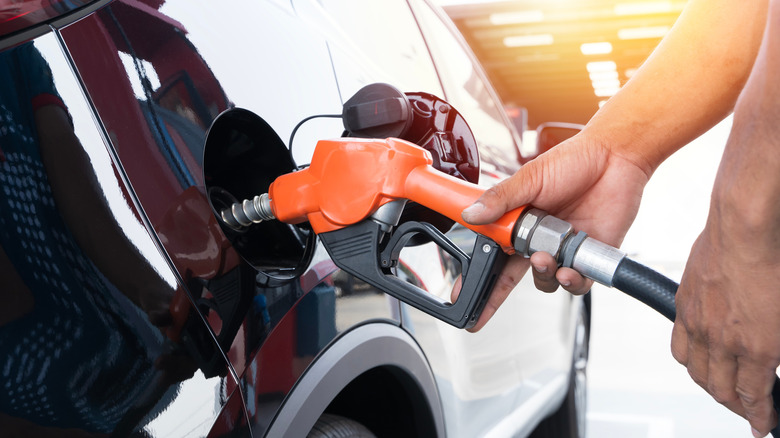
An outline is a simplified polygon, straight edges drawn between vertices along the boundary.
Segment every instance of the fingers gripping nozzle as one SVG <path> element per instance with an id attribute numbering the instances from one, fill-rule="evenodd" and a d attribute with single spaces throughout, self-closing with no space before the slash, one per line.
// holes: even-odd
<path id="1" fill-rule="evenodd" d="M 274 219 L 276 218 L 271 208 L 271 200 L 268 194 L 264 193 L 253 198 L 244 200 L 244 201 L 235 203 L 228 208 L 221 210 L 220 215 L 225 224 L 234 229 L 240 230 L 253 224 Z"/>
<path id="2" fill-rule="evenodd" d="M 613 278 L 620 262 L 625 258 L 626 254 L 618 249 L 589 237 L 584 231 L 576 232 L 571 224 L 532 207 L 520 217 L 515 228 L 513 244 L 516 251 L 526 257 L 530 257 L 533 253 L 541 251 L 551 254 L 561 266 L 574 269 L 584 276 L 607 286 L 613 286 Z"/>

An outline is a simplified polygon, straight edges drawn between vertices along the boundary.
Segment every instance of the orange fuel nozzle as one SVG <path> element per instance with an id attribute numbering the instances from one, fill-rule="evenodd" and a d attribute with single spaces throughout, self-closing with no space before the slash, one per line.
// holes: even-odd
<path id="1" fill-rule="evenodd" d="M 478 186 L 436 170 L 429 152 L 407 141 L 391 138 L 385 140 L 343 138 L 318 142 L 310 167 L 280 176 L 270 185 L 268 193 L 234 205 L 220 213 L 224 222 L 234 228 L 241 228 L 261 221 L 275 219 L 286 223 L 295 224 L 308 221 L 335 263 L 345 271 L 383 291 L 458 328 L 474 326 L 509 254 L 513 254 L 513 231 L 525 207 L 508 212 L 494 223 L 477 226 L 465 223 L 460 212 L 475 201 L 485 190 Z M 457 300 L 452 304 L 396 277 L 392 268 L 398 264 L 401 250 L 416 234 L 427 237 L 458 261 L 461 267 L 462 285 Z M 410 221 L 397 226 L 406 200 L 411 200 L 465 226 L 477 233 L 472 254 L 467 254 L 430 223 Z"/>
<path id="2" fill-rule="evenodd" d="M 318 141 L 310 167 L 278 177 L 269 188 L 270 207 L 274 217 L 283 222 L 294 224 L 309 221 L 316 234 L 337 230 L 357 223 L 369 217 L 382 206 L 395 200 L 412 200 L 496 241 L 507 253 L 513 253 L 512 240 L 513 228 L 524 207 L 509 212 L 492 224 L 477 226 L 465 223 L 461 217 L 461 211 L 472 203 L 483 193 L 484 189 L 436 170 L 432 165 L 432 158 L 427 151 L 418 146 L 403 140 L 390 138 L 385 140 L 344 138 Z"/>

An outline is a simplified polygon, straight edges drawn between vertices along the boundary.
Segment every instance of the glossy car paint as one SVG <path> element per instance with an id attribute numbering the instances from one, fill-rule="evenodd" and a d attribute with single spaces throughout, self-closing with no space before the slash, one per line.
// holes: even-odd
<path id="1" fill-rule="evenodd" d="M 3 294 L 5 303 L 1 334 L 3 396 L 0 428 L 11 435 L 59 436 L 67 432 L 86 436 L 109 433 L 129 433 L 140 423 L 157 436 L 176 436 L 173 431 L 185 429 L 206 435 L 225 406 L 232 406 L 235 418 L 224 418 L 231 422 L 244 416 L 235 375 L 205 377 L 192 362 L 179 355 L 178 349 L 152 321 L 154 313 L 166 309 L 167 301 L 175 292 L 175 275 L 140 222 L 138 209 L 127 201 L 125 184 L 119 177 L 70 66 L 53 34 L 48 35 L 3 53 L 4 67 L 12 68 L 19 81 L 13 89 L 21 95 L 30 91 L 23 78 L 51 72 L 57 93 L 66 106 L 71 121 L 59 126 L 66 133 L 53 140 L 42 133 L 56 129 L 57 119 L 39 111 L 35 114 L 13 113 L 5 100 L 0 180 L 3 192 Z M 158 287 L 141 292 L 131 287 L 133 278 L 151 277 Z M 168 416 L 163 423 L 153 418 L 165 410 L 196 415 L 192 418 Z M 21 144 L 8 137 L 25 132 L 32 133 Z M 131 246 L 109 246 L 111 239 L 125 239 Z M 37 62 L 15 62 L 25 53 Z M 30 116 L 34 117 L 35 125 L 29 126 Z"/>
<path id="2" fill-rule="evenodd" d="M 305 272 L 295 281 L 283 281 L 270 269 L 246 258 L 217 220 L 209 202 L 210 184 L 203 150 L 207 132 L 217 114 L 231 107 L 245 108 L 261 116 L 276 134 L 254 144 L 260 148 L 284 147 L 295 124 L 308 115 L 341 113 L 341 104 L 366 83 L 387 82 L 404 91 L 423 91 L 444 97 L 466 117 L 480 142 L 484 185 L 490 185 L 517 169 L 517 140 L 484 76 L 449 28 L 426 2 L 340 0 L 270 1 L 119 0 L 38 40 L 34 44 L 52 70 L 56 88 L 67 108 L 90 166 L 79 174 L 69 167 L 70 175 L 94 174 L 110 212 L 107 221 L 77 209 L 67 227 L 84 227 L 98 248 L 90 265 L 104 287 L 88 293 L 121 303 L 98 308 L 119 322 L 102 331 L 144 350 L 132 382 L 116 379 L 103 396 L 86 399 L 94 412 L 112 411 L 100 424 L 89 423 L 90 410 L 61 423 L 35 411 L 29 399 L 7 398 L 29 406 L 1 405 L 0 424 L 51 428 L 40 434 L 55 436 L 58 428 L 76 428 L 88 433 L 142 430 L 149 436 L 275 436 L 308 430 L 325 407 L 397 436 L 470 436 L 526 433 L 563 398 L 571 362 L 574 319 L 580 302 L 565 294 L 541 295 L 526 283 L 510 297 L 490 324 L 478 334 L 465 333 L 413 310 L 336 269 L 318 245 Z M 403 250 L 401 276 L 447 299 L 458 270 L 447 254 L 431 244 Z M 44 373 L 22 372 L 21 363 L 30 371 L 56 367 L 57 362 L 29 359 L 41 349 L 0 344 L 1 351 L 15 351 L 0 369 L 5 389 L 40 402 L 49 389 L 21 386 L 37 382 Z M 318 138 L 339 137 L 344 129 L 338 119 L 319 119 L 306 123 L 295 136 L 294 161 L 306 164 Z M 124 265 L 126 276 L 141 278 L 153 266 L 163 290 L 151 299 L 122 288 L 103 261 L 129 258 L 138 262 Z M 26 190 L 1 181 L 20 222 L 35 224 L 36 212 L 24 209 Z M 111 360 L 99 359 L 100 342 L 84 352 L 84 363 L 97 377 L 121 371 Z M 234 296 L 243 311 L 236 325 L 213 309 L 217 295 Z M 99 219 L 110 224 L 130 245 L 122 257 L 96 224 Z M 71 326 L 57 339 L 30 329 L 24 339 L 44 338 L 58 344 L 85 342 Z M 15 318 L 46 318 L 41 299 L 31 306 L 22 302 Z M 184 303 L 172 321 L 159 321 L 151 303 L 165 310 L 170 301 Z M 23 247 L 14 251 L 13 266 L 29 265 L 32 277 L 47 261 L 26 260 Z M 32 244 L 23 228 L 3 239 L 3 246 Z M 294 243 L 300 232 L 275 228 L 266 237 Z M 469 251 L 473 235 L 456 227 L 449 236 Z M 267 178 L 274 165 L 256 170 L 257 179 Z M 0 325 L 0 335 L 10 332 L 14 322 Z M 43 255 L 56 249 L 36 242 Z M 70 209 L 57 199 L 62 217 Z M 57 399 L 65 407 L 81 401 Z M 32 293 L 55 295 L 50 287 Z"/>

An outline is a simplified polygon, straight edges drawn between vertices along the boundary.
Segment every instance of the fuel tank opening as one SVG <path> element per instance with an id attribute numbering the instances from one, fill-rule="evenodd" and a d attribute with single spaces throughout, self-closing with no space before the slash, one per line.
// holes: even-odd
<path id="1" fill-rule="evenodd" d="M 398 137 L 421 146 L 431 154 L 435 168 L 454 177 L 476 184 L 480 175 L 480 162 L 477 142 L 464 117 L 446 101 L 434 95 L 423 92 L 402 92 L 389 84 L 373 83 L 362 88 L 344 104 L 342 113 L 346 136 L 364 138 Z M 456 222 L 436 212 L 410 201 L 404 211 L 400 222 L 420 221 L 429 223 L 445 234 Z M 426 243 L 430 240 L 423 234 L 414 236 L 407 244 L 412 246 Z"/>
<path id="2" fill-rule="evenodd" d="M 251 198 L 260 193 L 267 193 L 271 183 L 279 176 L 294 171 L 295 164 L 285 144 L 272 128 L 260 117 L 246 109 L 234 108 L 224 112 L 217 117 L 208 131 L 204 153 L 204 178 L 212 211 L 217 217 L 223 232 L 236 250 L 245 260 L 259 271 L 258 280 L 270 286 L 280 285 L 297 277 L 309 266 L 315 247 L 315 236 L 307 224 L 290 225 L 275 221 L 267 221 L 238 230 L 228 226 L 220 218 L 220 212 L 239 200 Z"/>

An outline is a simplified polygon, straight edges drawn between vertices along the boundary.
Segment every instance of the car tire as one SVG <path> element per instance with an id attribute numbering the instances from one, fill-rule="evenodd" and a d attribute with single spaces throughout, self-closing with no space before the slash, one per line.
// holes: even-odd
<path id="1" fill-rule="evenodd" d="M 330 414 L 323 414 L 317 421 L 307 436 L 307 438 L 377 438 L 371 431 L 361 424 L 348 418 Z"/>
<path id="2" fill-rule="evenodd" d="M 565 397 L 559 409 L 540 423 L 529 438 L 584 438 L 586 434 L 587 392 L 587 378 L 586 371 L 589 351 L 590 321 L 589 306 L 583 301 L 580 307 L 575 332 L 575 338 L 572 367 L 570 373 L 569 386 Z"/>

